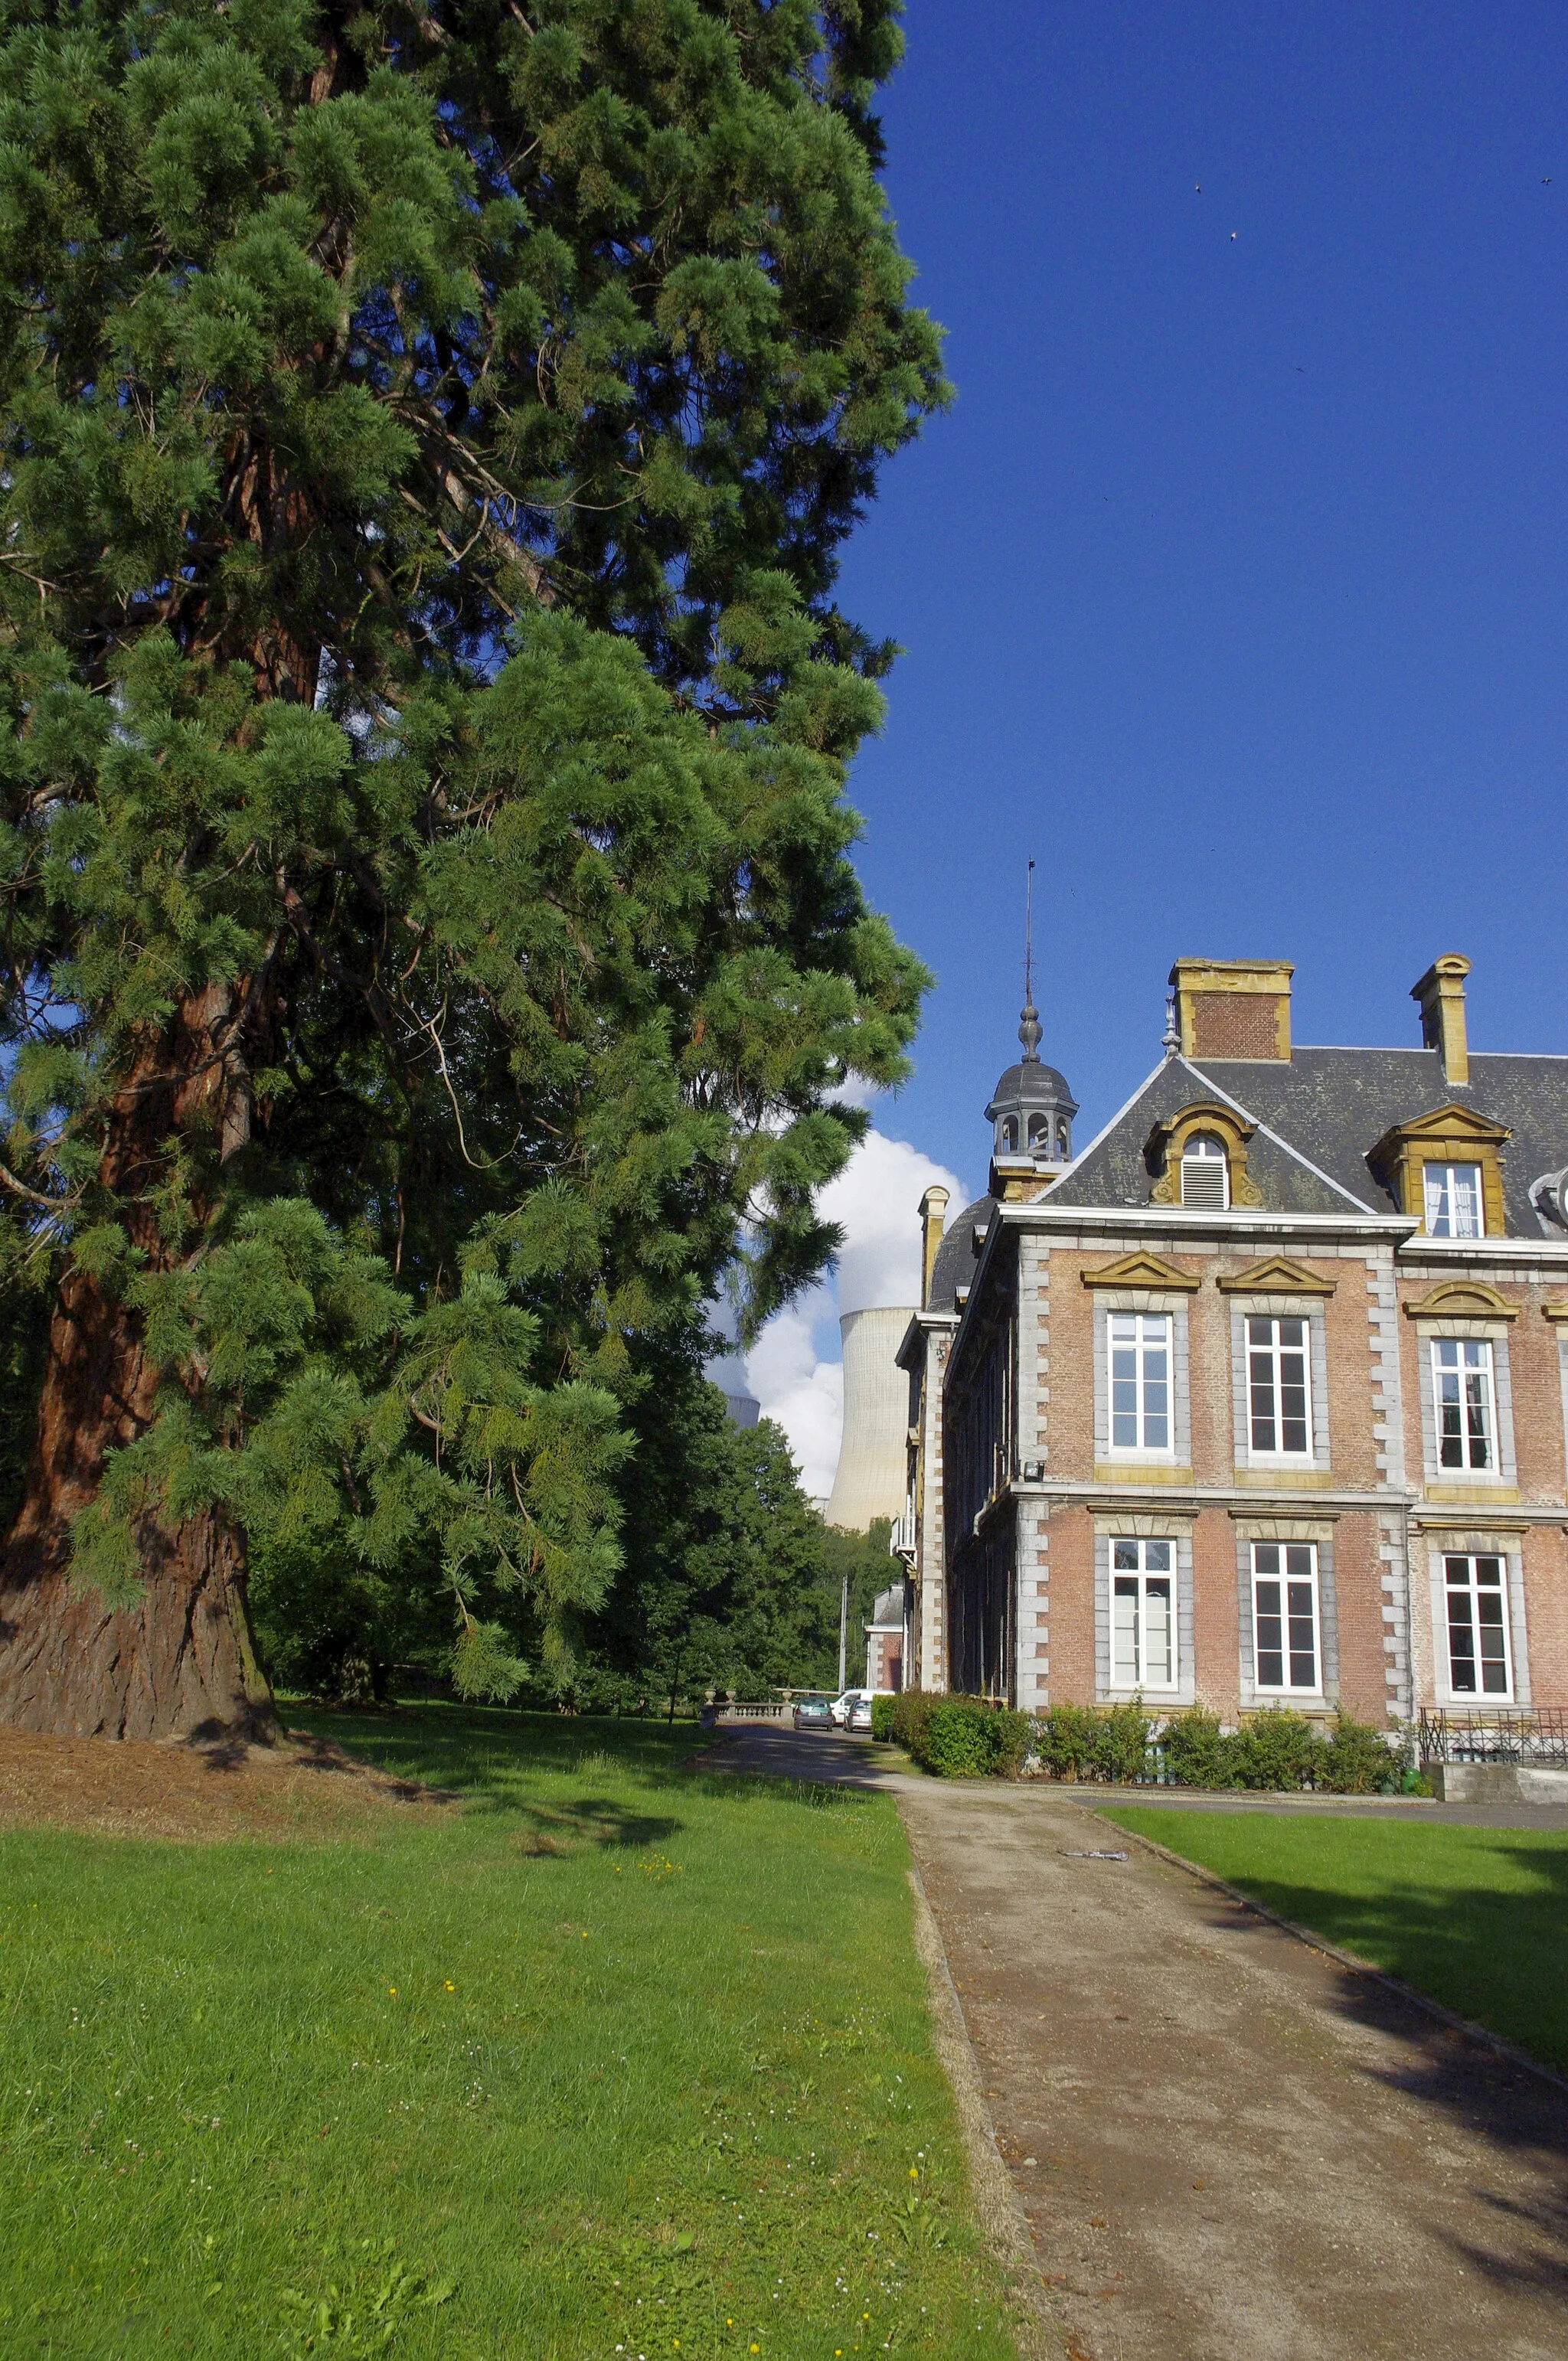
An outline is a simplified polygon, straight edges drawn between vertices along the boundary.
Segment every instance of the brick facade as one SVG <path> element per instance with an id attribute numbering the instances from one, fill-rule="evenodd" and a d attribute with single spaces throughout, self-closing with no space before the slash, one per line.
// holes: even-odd
<path id="1" fill-rule="evenodd" d="M 923 1473 L 916 1548 L 921 1611 L 915 1679 L 939 1687 L 962 1676 L 941 1644 L 955 1625 L 985 1687 L 1029 1709 L 1140 1694 L 1150 1709 L 1202 1701 L 1229 1723 L 1273 1700 L 1321 1715 L 1343 1706 L 1372 1722 L 1409 1721 L 1422 1708 L 1568 1706 L 1568 1236 L 1550 1191 L 1525 1196 L 1530 1170 L 1568 1163 L 1568 1060 L 1474 1060 L 1459 1074 L 1463 1038 L 1415 1053 L 1293 1051 L 1277 1006 L 1240 990 L 1180 1013 L 1215 1058 L 1255 1059 L 1214 1071 L 1173 1053 L 1090 1152 L 1032 1185 L 1009 1163 L 966 1220 L 983 1243 L 970 1278 L 923 1312 L 911 1453 Z M 1506 1208 L 1503 1234 L 1435 1235 L 1376 1177 L 1374 1149 L 1394 1136 L 1420 1185 L 1422 1137 L 1463 1136 L 1471 1110 L 1488 1165 L 1484 1202 Z M 1161 1138 L 1182 1139 L 1182 1106 L 1233 1107 L 1237 1174 L 1245 1141 L 1246 1200 L 1198 1211 L 1157 1165 Z M 1149 1341 L 1147 1424 L 1111 1401 L 1115 1335 Z M 1265 1126 L 1245 1097 L 1267 1090 L 1272 1120 Z"/>

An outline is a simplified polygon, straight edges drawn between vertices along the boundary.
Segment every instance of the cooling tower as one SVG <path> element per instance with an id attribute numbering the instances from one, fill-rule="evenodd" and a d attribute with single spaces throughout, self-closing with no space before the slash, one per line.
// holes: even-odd
<path id="1" fill-rule="evenodd" d="M 845 1314 L 840 1321 L 843 1376 L 843 1422 L 841 1445 L 832 1488 L 824 1514 L 828 1524 L 861 1532 L 878 1517 L 900 1517 L 905 1505 L 909 1378 L 894 1358 L 914 1312 L 905 1308 L 875 1308 Z"/>

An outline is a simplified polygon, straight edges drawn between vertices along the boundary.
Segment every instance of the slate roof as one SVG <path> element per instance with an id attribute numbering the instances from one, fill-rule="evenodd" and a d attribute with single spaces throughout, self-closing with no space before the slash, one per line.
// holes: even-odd
<path id="1" fill-rule="evenodd" d="M 976 1261 L 971 1242 L 974 1227 L 988 1223 L 996 1202 L 988 1194 L 971 1203 L 955 1217 L 945 1232 L 934 1263 L 930 1298 L 926 1309 L 950 1313 L 955 1308 L 956 1289 L 971 1281 Z"/>
<path id="2" fill-rule="evenodd" d="M 1168 1060 L 1048 1193 L 1051 1207 L 1148 1204 L 1155 1180 L 1144 1155 L 1153 1126 L 1207 1095 L 1230 1100 L 1260 1127 L 1248 1148 L 1247 1167 L 1268 1208 L 1284 1212 L 1345 1213 L 1354 1205 L 1379 1214 L 1400 1210 L 1370 1173 L 1366 1156 L 1389 1128 L 1455 1102 L 1494 1119 L 1512 1133 L 1502 1151 L 1506 1215 L 1510 1235 L 1558 1235 L 1530 1202 L 1530 1188 L 1541 1177 L 1568 1165 L 1568 1057 L 1472 1054 L 1468 1085 L 1449 1083 L 1436 1050 L 1296 1047 L 1289 1060 Z"/>

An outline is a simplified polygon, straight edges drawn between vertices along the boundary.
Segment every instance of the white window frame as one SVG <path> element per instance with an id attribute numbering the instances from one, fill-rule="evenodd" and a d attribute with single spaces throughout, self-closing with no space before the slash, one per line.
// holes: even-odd
<path id="1" fill-rule="evenodd" d="M 1438 1480 L 1478 1475 L 1496 1479 L 1500 1475 L 1500 1463 L 1496 1350 L 1490 1338 L 1431 1338 L 1430 1346 L 1433 1420 L 1433 1444 Z M 1445 1380 L 1453 1385 L 1452 1407 L 1461 1415 L 1461 1432 L 1458 1439 L 1464 1455 L 1457 1462 L 1444 1458 Z M 1486 1429 L 1481 1443 L 1486 1455 L 1482 1460 L 1473 1456 L 1476 1440 L 1470 1428 L 1477 1395 Z M 1478 1375 L 1483 1381 L 1477 1389 L 1465 1380 Z M 1444 1367 L 1443 1355 L 1454 1356 L 1452 1367 Z M 1473 1364 L 1466 1360 L 1471 1354 L 1482 1356 Z"/>
<path id="2" fill-rule="evenodd" d="M 1134 1690 L 1151 1695 L 1175 1695 L 1180 1685 L 1179 1609 L 1176 1543 L 1172 1539 L 1112 1536 L 1110 1551 L 1110 1682 L 1113 1691 Z M 1167 1677 L 1154 1677 L 1148 1671 L 1148 1609 L 1151 1585 L 1163 1585 L 1166 1598 L 1168 1671 Z M 1119 1586 L 1132 1587 L 1135 1663 L 1129 1675 L 1118 1660 L 1118 1603 Z M 1125 1552 L 1132 1562 L 1119 1565 L 1117 1558 Z"/>
<path id="3" fill-rule="evenodd" d="M 1440 1163 L 1432 1160 L 1422 1165 L 1423 1228 L 1428 1235 L 1443 1238 L 1479 1238 L 1486 1235 L 1482 1168 L 1479 1163 Z M 1455 1175 L 1473 1176 L 1475 1228 L 1460 1230 L 1452 1226 L 1455 1197 Z M 1434 1199 L 1446 1227 L 1435 1227 L 1433 1215 Z"/>
<path id="4" fill-rule="evenodd" d="M 1106 1318 L 1107 1444 L 1111 1455 L 1119 1459 L 1173 1461 L 1175 1456 L 1175 1319 L 1170 1312 L 1110 1311 Z M 1116 1442 L 1117 1407 L 1117 1351 L 1133 1353 L 1135 1358 L 1135 1426 L 1138 1439 L 1131 1444 Z M 1150 1444 L 1146 1438 L 1150 1416 L 1146 1398 L 1149 1381 L 1144 1357 L 1151 1350 L 1163 1350 L 1165 1360 L 1165 1444 Z M 1117 1340 L 1117 1323 L 1133 1323 L 1134 1336 Z M 1163 1330 L 1162 1340 L 1146 1332 Z"/>
<path id="5" fill-rule="evenodd" d="M 1222 1192 L 1219 1206 L 1208 1205 L 1199 1209 L 1212 1211 L 1230 1210 L 1230 1186 L 1229 1156 L 1223 1140 L 1217 1133 L 1205 1130 L 1193 1133 L 1184 1144 L 1180 1159 L 1180 1183 L 1181 1202 L 1184 1206 L 1191 1202 L 1187 1194 L 1187 1169 L 1190 1162 L 1196 1168 L 1210 1171 L 1218 1164 L 1222 1180 Z M 1211 1142 L 1218 1155 L 1208 1152 Z"/>
<path id="6" fill-rule="evenodd" d="M 1313 1396 L 1312 1350 L 1313 1341 L 1310 1313 L 1245 1312 L 1242 1323 L 1244 1410 L 1248 1464 L 1310 1466 L 1315 1461 L 1315 1405 Z M 1287 1449 L 1282 1441 L 1285 1427 L 1282 1356 L 1299 1351 L 1301 1358 L 1304 1404 L 1305 1446 Z M 1255 1443 L 1254 1351 L 1268 1359 L 1273 1428 L 1278 1440 L 1273 1449 Z M 1288 1320 L 1299 1325 L 1301 1334 L 1299 1346 L 1286 1344 L 1280 1334 L 1282 1324 Z M 1272 1334 L 1266 1345 L 1255 1345 L 1252 1333 L 1255 1326 L 1266 1326 Z"/>
<path id="7" fill-rule="evenodd" d="M 1509 1596 L 1510 1568 L 1506 1556 L 1497 1552 L 1443 1552 L 1442 1594 L 1443 1618 L 1442 1640 L 1449 1697 L 1457 1701 L 1513 1703 L 1516 1685 L 1515 1659 Z M 1482 1636 L 1478 1609 L 1483 1589 L 1489 1597 L 1495 1593 L 1500 1610 L 1500 1630 L 1504 1686 L 1485 1686 L 1486 1658 L 1479 1645 Z M 1463 1689 L 1455 1679 L 1453 1601 L 1462 1597 L 1466 1603 L 1468 1630 L 1475 1653 L 1471 1660 L 1479 1678 L 1475 1688 Z M 1497 1583 L 1480 1584 L 1476 1569 L 1483 1564 L 1497 1567 Z M 1464 1568 L 1463 1579 L 1455 1581 L 1454 1569 Z"/>
<path id="8" fill-rule="evenodd" d="M 1323 1695 L 1323 1640 L 1321 1582 L 1317 1544 L 1310 1543 L 1254 1541 L 1250 1545 L 1250 1569 L 1254 1687 L 1257 1697 L 1275 1698 Z M 1290 1587 L 1305 1583 L 1310 1588 L 1313 1680 L 1307 1685 L 1289 1678 L 1293 1651 L 1290 1644 L 1290 1624 L 1293 1619 Z M 1264 1653 L 1260 1631 L 1259 1585 L 1277 1582 L 1281 1587 L 1279 1618 L 1281 1625 L 1281 1683 L 1265 1681 L 1261 1664 Z M 1273 1555 L 1274 1566 L 1260 1565 L 1260 1559 Z M 1290 1565 L 1297 1558 L 1305 1559 L 1305 1566 Z"/>

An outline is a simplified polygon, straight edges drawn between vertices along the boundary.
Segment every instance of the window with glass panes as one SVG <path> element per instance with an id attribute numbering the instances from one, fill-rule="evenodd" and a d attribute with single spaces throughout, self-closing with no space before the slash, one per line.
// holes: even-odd
<path id="1" fill-rule="evenodd" d="M 1110 1417 L 1111 1447 L 1117 1452 L 1166 1453 L 1172 1448 L 1171 1400 L 1171 1317 L 1166 1313 L 1112 1312 L 1109 1316 Z"/>
<path id="2" fill-rule="evenodd" d="M 1308 1318 L 1248 1316 L 1246 1325 L 1249 1449 L 1253 1455 L 1310 1456 L 1312 1448 L 1310 1362 L 1310 1327 Z"/>
<path id="3" fill-rule="evenodd" d="M 1512 1696 L 1512 1674 L 1504 1559 L 1491 1555 L 1446 1555 L 1444 1562 L 1450 1686 L 1453 1696 L 1484 1696 L 1506 1700 Z"/>
<path id="4" fill-rule="evenodd" d="M 1152 1690 L 1174 1688 L 1177 1684 L 1177 1642 L 1174 1543 L 1168 1540 L 1115 1539 L 1112 1543 L 1112 1685 Z"/>
<path id="5" fill-rule="evenodd" d="M 1317 1694 L 1321 1689 L 1321 1656 L 1317 1556 L 1316 1544 L 1257 1543 L 1252 1545 L 1255 1670 L 1255 1686 L 1261 1692 Z"/>
<path id="6" fill-rule="evenodd" d="M 1428 1234 L 1436 1237 L 1477 1238 L 1485 1235 L 1480 1165 L 1427 1162 L 1423 1168 L 1424 1193 L 1424 1225 Z"/>
<path id="7" fill-rule="evenodd" d="M 1433 1390 L 1439 1465 L 1445 1469 L 1496 1470 L 1496 1402 L 1492 1345 L 1482 1340 L 1436 1339 L 1432 1344 Z"/>

